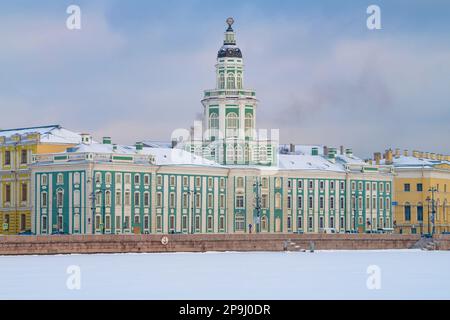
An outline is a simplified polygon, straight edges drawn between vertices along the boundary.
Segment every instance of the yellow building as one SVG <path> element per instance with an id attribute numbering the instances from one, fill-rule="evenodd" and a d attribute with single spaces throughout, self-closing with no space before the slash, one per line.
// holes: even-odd
<path id="1" fill-rule="evenodd" d="M 433 153 L 414 151 L 410 155 L 406 149 L 402 154 L 398 148 L 397 151 L 387 150 L 382 160 L 381 153 L 375 154 L 375 161 L 387 164 L 394 164 L 396 175 L 394 179 L 394 196 L 393 200 L 394 208 L 394 227 L 396 233 L 409 234 L 429 234 L 434 231 L 437 235 L 443 232 L 450 232 L 450 156 Z"/>
<path id="2" fill-rule="evenodd" d="M 30 166 L 33 154 L 51 153 L 64 151 L 69 147 L 81 142 L 81 137 L 78 133 L 72 132 L 57 125 L 51 125 L 40 127 L 24 128 L 5 130 L 0 130 L 0 234 L 4 234 L 9 235 L 31 230 L 31 193 Z"/>

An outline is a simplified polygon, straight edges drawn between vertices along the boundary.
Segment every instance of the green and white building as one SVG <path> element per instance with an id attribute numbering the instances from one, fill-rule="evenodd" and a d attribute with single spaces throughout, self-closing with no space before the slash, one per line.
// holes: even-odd
<path id="1" fill-rule="evenodd" d="M 66 233 L 70 234 L 185 233 L 292 233 L 296 232 L 317 233 L 331 227 L 338 232 L 375 230 L 392 226 L 392 196 L 393 166 L 369 164 L 354 156 L 351 151 L 320 146 L 297 146 L 281 147 L 269 139 L 257 137 L 255 132 L 257 102 L 254 91 L 243 89 L 244 72 L 242 54 L 236 46 L 235 36 L 230 19 L 224 45 L 218 54 L 216 89 L 206 91 L 202 103 L 204 107 L 204 120 L 200 138 L 179 142 L 178 148 L 140 143 L 130 146 L 114 145 L 109 137 L 104 137 L 102 143 L 93 142 L 89 136 L 84 136 L 80 145 L 69 148 L 66 152 L 33 156 L 32 175 L 32 230 L 37 234 Z"/>

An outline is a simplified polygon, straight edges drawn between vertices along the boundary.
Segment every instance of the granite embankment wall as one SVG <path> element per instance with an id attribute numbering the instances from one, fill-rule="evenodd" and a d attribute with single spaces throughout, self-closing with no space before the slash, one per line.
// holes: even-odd
<path id="1" fill-rule="evenodd" d="M 0 237 L 0 255 L 30 255 L 94 253 L 149 253 L 182 252 L 231 251 L 274 251 L 310 249 L 312 242 L 315 250 L 364 250 L 387 249 L 409 249 L 421 238 L 417 235 L 335 234 L 306 234 L 302 235 L 288 234 L 247 234 L 245 235 L 127 235 L 73 236 L 6 236 Z M 450 250 L 450 236 L 436 236 L 437 249 Z M 161 241 L 163 237 L 167 237 L 168 242 L 164 245 Z"/>

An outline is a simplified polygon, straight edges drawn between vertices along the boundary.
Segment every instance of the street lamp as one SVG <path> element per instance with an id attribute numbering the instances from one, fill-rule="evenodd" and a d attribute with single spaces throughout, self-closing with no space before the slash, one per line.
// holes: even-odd
<path id="1" fill-rule="evenodd" d="M 435 193 L 439 192 L 437 191 L 439 190 L 435 187 L 430 187 L 428 191 L 431 192 L 431 200 L 432 212 L 431 221 L 433 224 L 432 232 L 432 236 L 434 235 L 435 231 L 435 222 L 436 216 L 435 199 Z"/>
<path id="2" fill-rule="evenodd" d="M 260 224 L 261 204 L 261 190 L 262 184 L 258 176 L 256 179 L 253 185 L 256 194 L 255 201 L 255 209 L 257 214 L 256 223 L 256 233 L 259 233 L 260 231 Z"/>
<path id="3" fill-rule="evenodd" d="M 430 226 L 430 204 L 431 198 L 428 196 L 426 199 L 427 203 L 428 213 L 428 235 L 432 234 L 431 233 Z"/>

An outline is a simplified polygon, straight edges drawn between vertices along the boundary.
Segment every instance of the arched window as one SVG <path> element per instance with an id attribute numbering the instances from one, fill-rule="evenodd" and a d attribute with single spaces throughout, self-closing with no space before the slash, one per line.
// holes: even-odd
<path id="1" fill-rule="evenodd" d="M 442 211 L 443 215 L 443 220 L 445 221 L 449 220 L 447 218 L 447 199 L 445 199 L 443 203 Z"/>
<path id="2" fill-rule="evenodd" d="M 227 122 L 226 125 L 227 129 L 238 129 L 239 125 L 239 119 L 237 114 L 235 113 L 230 113 L 227 115 L 226 122 Z"/>
<path id="3" fill-rule="evenodd" d="M 245 130 L 249 130 L 253 129 L 253 115 L 250 113 L 246 113 L 245 118 Z"/>
<path id="4" fill-rule="evenodd" d="M 277 209 L 281 209 L 281 195 L 280 193 L 276 193 L 275 198 L 275 208 Z"/>
<path id="5" fill-rule="evenodd" d="M 234 161 L 235 159 L 235 153 L 234 146 L 232 145 L 228 145 L 227 148 L 227 161 Z"/>
<path id="6" fill-rule="evenodd" d="M 80 184 L 80 174 L 79 172 L 75 172 L 74 175 L 74 184 L 76 185 Z"/>
<path id="7" fill-rule="evenodd" d="M 236 160 L 239 162 L 237 163 L 242 163 L 243 161 L 243 151 L 242 146 L 238 145 L 237 147 L 236 145 Z"/>
<path id="8" fill-rule="evenodd" d="M 75 190 L 74 193 L 74 198 L 73 203 L 74 207 L 80 207 L 80 190 Z"/>
<path id="9" fill-rule="evenodd" d="M 236 87 L 235 81 L 235 77 L 234 74 L 230 73 L 227 76 L 227 89 L 235 89 Z"/>
<path id="10" fill-rule="evenodd" d="M 267 160 L 267 151 L 266 147 L 261 147 L 259 151 L 259 157 L 260 161 L 264 162 L 265 161 Z"/>
<path id="11" fill-rule="evenodd" d="M 217 114 L 216 113 L 212 113 L 210 116 L 209 121 L 209 128 L 212 129 L 218 129 L 219 127 L 219 118 Z"/>
<path id="12" fill-rule="evenodd" d="M 238 89 L 242 89 L 242 76 L 239 72 L 237 75 L 237 87 Z"/>
<path id="13" fill-rule="evenodd" d="M 418 221 L 422 222 L 423 220 L 423 204 L 419 202 L 417 205 L 417 221 Z"/>
<path id="14" fill-rule="evenodd" d="M 225 89 L 225 77 L 223 73 L 220 73 L 219 78 L 219 89 Z"/>
<path id="15" fill-rule="evenodd" d="M 244 154 L 244 160 L 247 164 L 250 160 L 250 154 L 248 144 L 245 145 Z"/>
<path id="16" fill-rule="evenodd" d="M 63 192 L 64 191 L 60 190 L 58 191 L 57 192 L 57 207 L 62 207 L 63 205 Z"/>
<path id="17" fill-rule="evenodd" d="M 411 206 L 407 201 L 404 206 L 404 217 L 405 221 L 411 221 Z"/>
<path id="18" fill-rule="evenodd" d="M 267 217 L 265 216 L 264 215 L 261 219 L 261 230 L 264 232 L 268 231 L 267 230 Z"/>
<path id="19" fill-rule="evenodd" d="M 60 172 L 57 176 L 57 184 L 59 184 L 59 185 L 63 184 L 63 174 L 61 173 Z"/>
<path id="20" fill-rule="evenodd" d="M 107 206 L 111 206 L 111 193 L 109 190 L 105 192 L 105 205 Z"/>

